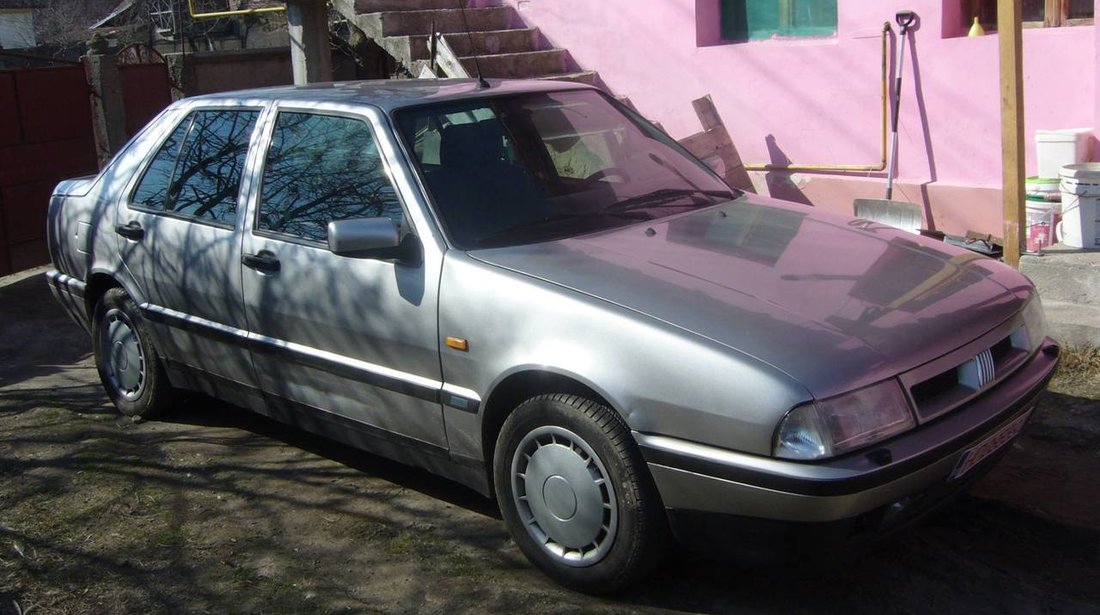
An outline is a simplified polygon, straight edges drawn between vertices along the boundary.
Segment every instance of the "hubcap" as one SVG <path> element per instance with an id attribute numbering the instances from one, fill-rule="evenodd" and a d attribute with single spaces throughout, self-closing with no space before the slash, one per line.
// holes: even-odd
<path id="1" fill-rule="evenodd" d="M 614 540 L 618 518 L 616 496 L 603 463 L 588 444 L 575 433 L 557 426 L 544 426 L 527 433 L 513 456 L 511 472 L 514 503 L 528 533 L 556 561 L 574 567 L 590 566 L 602 559 L 610 549 Z"/>
<path id="2" fill-rule="evenodd" d="M 122 310 L 115 308 L 108 311 L 104 317 L 104 325 L 101 329 L 101 349 L 107 356 L 103 357 L 108 378 L 113 387 L 126 399 L 132 401 L 140 397 L 145 381 L 145 360 L 138 335 L 131 321 Z"/>

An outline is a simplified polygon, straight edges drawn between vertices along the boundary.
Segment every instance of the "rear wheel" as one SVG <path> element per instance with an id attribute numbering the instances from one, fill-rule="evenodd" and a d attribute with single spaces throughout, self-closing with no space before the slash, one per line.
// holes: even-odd
<path id="1" fill-rule="evenodd" d="M 616 412 L 603 405 L 575 395 L 557 394 L 537 396 L 518 406 L 505 422 L 497 442 L 494 461 L 494 479 L 499 505 L 506 524 L 521 550 L 539 568 L 562 585 L 590 593 L 611 593 L 643 577 L 658 563 L 667 544 L 667 526 L 656 490 L 625 424 Z"/>
<path id="2" fill-rule="evenodd" d="M 169 404 L 170 388 L 160 357 L 153 346 L 140 311 L 127 294 L 121 288 L 112 288 L 106 292 L 96 305 L 93 316 L 93 343 L 96 365 L 103 386 L 118 410 L 125 415 L 149 418 L 164 411 Z"/>

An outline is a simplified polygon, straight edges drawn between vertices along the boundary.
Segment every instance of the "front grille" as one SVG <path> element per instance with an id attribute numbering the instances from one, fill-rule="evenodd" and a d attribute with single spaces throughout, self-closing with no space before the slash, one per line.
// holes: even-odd
<path id="1" fill-rule="evenodd" d="M 1027 333 L 1024 325 L 1020 324 L 1005 331 L 1004 327 L 957 351 L 901 376 L 906 386 L 920 422 L 925 422 L 955 409 L 994 385 L 1009 375 L 1027 359 L 1029 346 Z"/>

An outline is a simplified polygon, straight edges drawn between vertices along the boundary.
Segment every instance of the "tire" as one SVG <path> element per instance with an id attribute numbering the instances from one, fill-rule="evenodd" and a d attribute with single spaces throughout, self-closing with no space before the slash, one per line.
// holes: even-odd
<path id="1" fill-rule="evenodd" d="M 96 305 L 93 314 L 93 350 L 98 373 L 108 395 L 121 414 L 133 417 L 150 418 L 162 413 L 168 408 L 171 397 L 171 388 L 161 359 L 152 343 L 143 317 L 132 299 L 121 288 L 111 288 L 105 292 Z"/>
<path id="2" fill-rule="evenodd" d="M 495 446 L 494 481 L 498 502 L 505 523 L 521 551 L 537 567 L 560 584 L 582 592 L 597 594 L 613 593 L 641 579 L 659 563 L 669 543 L 667 523 L 655 486 L 627 427 L 619 415 L 606 406 L 575 395 L 555 394 L 536 396 L 519 405 L 505 421 Z M 530 489 L 541 484 L 540 492 Z"/>

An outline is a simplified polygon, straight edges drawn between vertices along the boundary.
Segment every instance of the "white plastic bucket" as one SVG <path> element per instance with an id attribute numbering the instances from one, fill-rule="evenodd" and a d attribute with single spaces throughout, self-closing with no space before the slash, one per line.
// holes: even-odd
<path id="1" fill-rule="evenodd" d="M 1042 178 L 1035 176 L 1026 178 L 1025 183 L 1025 189 L 1026 195 L 1029 201 L 1036 201 L 1040 200 L 1055 203 L 1054 213 L 1060 213 L 1061 192 L 1060 189 L 1060 178 Z"/>
<path id="2" fill-rule="evenodd" d="M 1082 163 L 1089 160 L 1089 145 L 1092 128 L 1079 128 L 1077 129 L 1051 130 L 1036 130 L 1035 139 L 1039 178 L 1058 178 L 1063 166 Z"/>
<path id="3" fill-rule="evenodd" d="M 1100 248 L 1100 175 L 1100 163 L 1068 164 L 1061 170 L 1062 212 L 1062 220 L 1060 234 L 1062 242 L 1068 246 L 1078 248 Z"/>
<path id="4" fill-rule="evenodd" d="M 1026 201 L 1026 233 L 1025 240 L 1027 252 L 1037 253 L 1054 243 L 1054 221 L 1055 215 L 1053 203 L 1041 200 L 1034 200 L 1033 196 Z"/>

